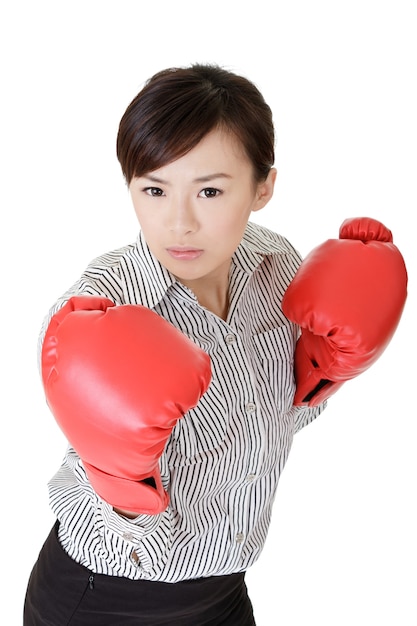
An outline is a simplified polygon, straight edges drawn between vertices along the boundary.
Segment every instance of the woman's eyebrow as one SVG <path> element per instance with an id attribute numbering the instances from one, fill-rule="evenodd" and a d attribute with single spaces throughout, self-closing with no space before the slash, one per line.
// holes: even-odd
<path id="1" fill-rule="evenodd" d="M 212 180 L 220 178 L 226 178 L 231 180 L 232 176 L 226 173 L 223 173 L 219 172 L 220 173 L 216 173 L 205 175 L 206 176 L 197 177 L 193 182 L 203 183 L 204 182 L 208 182 Z"/>
<path id="2" fill-rule="evenodd" d="M 152 182 L 162 184 L 168 185 L 170 183 L 151 174 L 147 174 L 142 177 Z"/>

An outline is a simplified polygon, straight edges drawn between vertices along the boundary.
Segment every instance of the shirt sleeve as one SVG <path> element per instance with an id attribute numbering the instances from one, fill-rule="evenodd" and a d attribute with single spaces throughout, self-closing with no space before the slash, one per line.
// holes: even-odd
<path id="1" fill-rule="evenodd" d="M 95 259 L 91 262 L 78 280 L 53 304 L 44 318 L 41 327 L 38 339 L 37 349 L 38 365 L 39 373 L 41 370 L 41 354 L 43 342 L 49 324 L 54 314 L 62 308 L 71 297 L 78 295 L 100 296 L 108 298 L 117 304 L 123 304 L 123 290 L 121 284 L 119 267 L 115 253 L 110 253 Z"/>
<path id="2" fill-rule="evenodd" d="M 48 483 L 49 496 L 51 508 L 60 521 L 59 536 L 62 546 L 69 555 L 82 563 L 81 556 L 86 550 L 93 553 L 97 562 L 94 569 L 103 572 L 116 572 L 120 575 L 136 578 L 147 578 L 150 572 L 158 569 L 160 561 L 164 559 L 170 548 L 171 537 L 172 515 L 169 507 L 163 512 L 157 515 L 139 515 L 133 519 L 129 519 L 116 513 L 111 506 L 97 495 L 90 484 L 81 460 L 73 448 L 69 445 L 61 467 Z M 91 568 L 91 563 L 85 564 Z"/>
<path id="3" fill-rule="evenodd" d="M 293 407 L 294 415 L 294 433 L 296 433 L 306 426 L 313 422 L 323 411 L 327 405 L 327 400 L 325 402 L 316 407 Z"/>

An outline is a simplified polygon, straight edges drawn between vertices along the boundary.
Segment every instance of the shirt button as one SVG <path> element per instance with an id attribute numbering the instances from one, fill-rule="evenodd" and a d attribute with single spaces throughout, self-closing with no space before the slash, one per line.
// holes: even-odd
<path id="1" fill-rule="evenodd" d="M 133 541 L 134 539 L 134 538 L 131 532 L 124 532 L 122 535 L 123 538 L 128 541 Z"/>
<path id="2" fill-rule="evenodd" d="M 244 536 L 243 533 L 238 533 L 236 536 L 236 543 L 238 544 L 242 544 L 244 540 Z"/>
<path id="3" fill-rule="evenodd" d="M 140 561 L 136 551 L 134 549 L 131 554 L 131 559 L 136 566 L 138 567 L 140 563 Z"/>
<path id="4" fill-rule="evenodd" d="M 256 409 L 256 405 L 254 403 L 250 402 L 248 404 L 247 402 L 245 409 L 247 413 L 253 413 Z"/>
<path id="5" fill-rule="evenodd" d="M 236 342 L 236 337 L 232 334 L 228 334 L 227 336 L 226 334 L 225 340 L 226 344 L 230 345 Z"/>
<path id="6" fill-rule="evenodd" d="M 255 480 L 256 476 L 255 474 L 248 474 L 246 478 L 247 481 L 249 482 L 253 482 Z"/>

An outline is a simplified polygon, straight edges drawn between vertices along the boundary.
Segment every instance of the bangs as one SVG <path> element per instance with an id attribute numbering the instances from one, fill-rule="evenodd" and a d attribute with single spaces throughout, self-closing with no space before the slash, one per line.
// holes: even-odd
<path id="1" fill-rule="evenodd" d="M 214 97 L 212 93 L 202 100 L 201 93 L 195 93 L 184 85 L 177 85 L 174 90 L 167 85 L 165 90 L 159 90 L 157 107 L 153 92 L 141 95 L 141 114 L 139 120 L 134 100 L 127 110 L 120 125 L 117 149 L 119 154 L 124 154 L 125 171 L 123 172 L 128 182 L 134 177 L 138 177 L 157 169 L 183 156 L 197 145 L 203 137 L 221 123 L 221 119 L 219 98 Z M 184 97 L 185 92 L 188 97 Z"/>
<path id="2" fill-rule="evenodd" d="M 151 78 L 127 108 L 120 122 L 117 140 L 117 156 L 128 185 L 132 179 L 158 169 L 183 156 L 191 150 L 212 130 L 219 128 L 235 135 L 242 145 L 253 165 L 256 180 L 264 179 L 273 163 L 274 155 L 274 131 L 270 109 L 255 86 L 246 79 L 214 66 L 193 66 L 192 68 L 164 70 Z"/>

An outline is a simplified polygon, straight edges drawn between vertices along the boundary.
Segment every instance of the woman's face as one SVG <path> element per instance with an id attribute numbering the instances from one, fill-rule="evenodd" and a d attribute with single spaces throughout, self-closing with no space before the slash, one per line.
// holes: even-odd
<path id="1" fill-rule="evenodd" d="M 129 186 L 135 211 L 146 241 L 152 253 L 174 276 L 191 289 L 202 286 L 209 279 L 211 284 L 217 280 L 221 282 L 228 276 L 231 258 L 241 240 L 251 212 L 260 210 L 272 196 L 276 173 L 273 168 L 265 181 L 258 183 L 254 182 L 253 167 L 239 141 L 230 133 L 217 129 L 205 136 L 196 147 L 180 158 L 141 177 L 133 178 Z"/>

